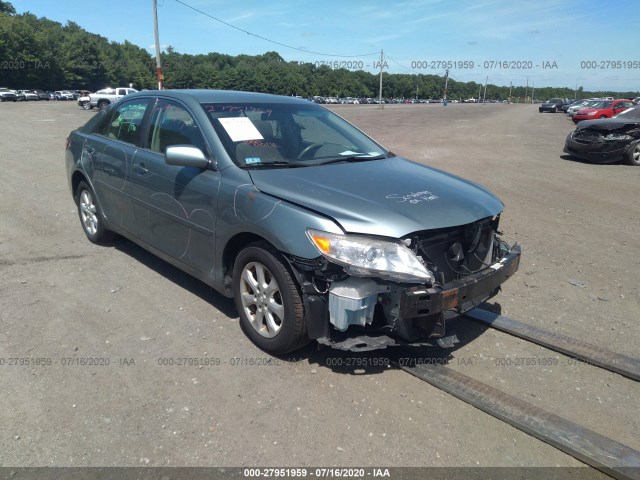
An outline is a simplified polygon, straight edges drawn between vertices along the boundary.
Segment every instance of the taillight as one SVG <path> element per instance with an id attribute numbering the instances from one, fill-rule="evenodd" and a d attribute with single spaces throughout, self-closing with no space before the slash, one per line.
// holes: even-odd
<path id="1" fill-rule="evenodd" d="M 71 142 L 71 138 L 69 135 L 66 140 L 66 146 L 65 150 L 68 150 L 70 147 L 72 140 Z"/>

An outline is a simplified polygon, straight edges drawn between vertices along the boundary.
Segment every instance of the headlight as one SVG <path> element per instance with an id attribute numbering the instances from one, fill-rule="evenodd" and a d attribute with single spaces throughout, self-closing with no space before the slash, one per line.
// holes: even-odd
<path id="1" fill-rule="evenodd" d="M 593 111 L 591 112 L 589 112 L 585 115 L 589 116 L 593 116 L 597 114 L 599 112 Z"/>
<path id="2" fill-rule="evenodd" d="M 623 134 L 613 134 L 613 133 L 604 137 L 605 142 L 606 141 L 619 141 L 632 140 L 633 138 L 632 136 Z"/>
<path id="3" fill-rule="evenodd" d="M 415 283 L 434 282 L 434 277 L 418 259 L 413 252 L 401 243 L 390 242 L 351 235 L 342 235 L 308 229 L 306 234 L 323 256 L 344 267 L 347 273 L 357 276 L 368 276 L 384 278 L 397 281 Z"/>

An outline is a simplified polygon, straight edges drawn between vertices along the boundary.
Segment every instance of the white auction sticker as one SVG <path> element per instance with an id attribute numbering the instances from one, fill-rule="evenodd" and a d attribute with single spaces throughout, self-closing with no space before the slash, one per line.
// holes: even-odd
<path id="1" fill-rule="evenodd" d="M 230 137 L 233 142 L 252 140 L 262 140 L 263 137 L 255 126 L 248 117 L 230 117 L 226 118 L 220 118 L 218 119 Z"/>

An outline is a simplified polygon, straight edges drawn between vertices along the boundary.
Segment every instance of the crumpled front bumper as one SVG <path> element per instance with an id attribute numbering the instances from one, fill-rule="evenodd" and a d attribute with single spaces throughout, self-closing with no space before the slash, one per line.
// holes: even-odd
<path id="1" fill-rule="evenodd" d="M 499 287 L 518 270 L 521 253 L 520 245 L 514 245 L 502 260 L 480 271 L 460 279 L 444 284 L 441 288 L 437 287 L 427 288 L 423 286 L 408 287 L 402 294 L 400 306 L 400 317 L 405 320 L 424 317 L 448 311 L 452 311 L 458 314 L 466 312 L 494 295 Z"/>
<path id="2" fill-rule="evenodd" d="M 623 160 L 625 153 L 631 145 L 632 141 L 623 141 L 592 143 L 583 143 L 577 142 L 569 135 L 566 140 L 563 151 L 568 154 L 595 163 L 615 163 Z"/>

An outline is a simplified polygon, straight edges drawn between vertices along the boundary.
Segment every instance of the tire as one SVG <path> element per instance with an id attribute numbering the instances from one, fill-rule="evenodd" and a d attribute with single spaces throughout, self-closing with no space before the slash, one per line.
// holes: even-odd
<path id="1" fill-rule="evenodd" d="M 82 102 L 81 105 L 82 108 L 86 110 L 90 110 L 92 108 L 90 104 L 90 102 Z"/>
<path id="2" fill-rule="evenodd" d="M 235 261 L 233 272 L 233 287 L 235 304 L 239 314 L 241 328 L 253 343 L 266 352 L 273 355 L 283 355 L 306 345 L 309 341 L 304 320 L 304 312 L 301 297 L 291 273 L 278 253 L 268 244 L 260 242 L 249 245 L 240 252 Z"/>
<path id="3" fill-rule="evenodd" d="M 552 112 L 553 113 L 557 113 L 557 107 L 553 107 Z"/>
<path id="4" fill-rule="evenodd" d="M 106 109 L 104 108 L 108 107 L 109 103 L 108 101 L 102 100 L 97 103 L 97 107 L 101 110 Z"/>
<path id="5" fill-rule="evenodd" d="M 104 223 L 104 218 L 93 191 L 84 181 L 81 180 L 76 191 L 76 202 L 81 225 L 88 239 L 93 243 L 99 244 L 109 242 L 114 238 L 114 234 L 105 228 Z"/>
<path id="6" fill-rule="evenodd" d="M 640 141 L 635 141 L 625 154 L 625 162 L 630 165 L 635 166 L 640 166 Z"/>

